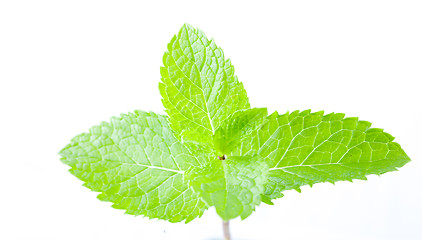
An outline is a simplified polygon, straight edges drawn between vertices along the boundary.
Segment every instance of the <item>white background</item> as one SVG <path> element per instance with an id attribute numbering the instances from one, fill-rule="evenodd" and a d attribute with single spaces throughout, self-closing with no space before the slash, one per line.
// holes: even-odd
<path id="1" fill-rule="evenodd" d="M 221 46 L 236 68 L 236 73 L 247 89 L 253 107 L 264 107 L 281 112 L 310 109 L 340 112 L 374 122 L 373 127 L 383 128 L 394 136 L 413 161 L 398 171 L 380 176 L 370 176 L 369 181 L 341 182 L 337 184 L 317 184 L 312 188 L 304 187 L 301 194 L 289 190 L 284 198 L 275 201 L 275 206 L 262 205 L 245 221 L 235 220 L 231 222 L 234 239 L 333 240 L 418 240 L 422 239 L 422 193 L 421 189 L 422 155 L 421 109 L 422 51 L 422 1 L 338 1 L 215 1 L 104 1 L 4 1 L 0 3 L 0 163 L 0 239 L 80 240 L 103 239 L 135 240 L 215 239 L 221 236 L 220 220 L 212 208 L 202 217 L 189 224 L 176 224 L 130 216 L 95 198 L 96 194 L 81 186 L 81 182 L 67 172 L 68 167 L 60 162 L 57 153 L 72 137 L 113 116 L 138 109 L 164 113 L 158 89 L 162 56 L 168 42 L 185 22 L 201 28 Z"/>

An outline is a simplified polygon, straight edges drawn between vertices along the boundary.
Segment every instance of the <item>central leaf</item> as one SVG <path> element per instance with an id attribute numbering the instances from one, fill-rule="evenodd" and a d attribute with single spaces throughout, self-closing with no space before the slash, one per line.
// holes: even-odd
<path id="1" fill-rule="evenodd" d="M 255 130 L 260 126 L 267 116 L 267 108 L 252 108 L 254 109 L 242 110 L 236 112 L 225 120 L 220 128 L 216 132 L 214 136 L 214 145 L 219 155 L 231 155 L 233 150 L 237 148 L 241 143 L 245 139 Z M 241 153 L 238 155 L 242 155 Z"/>
<path id="2" fill-rule="evenodd" d="M 250 215 L 255 210 L 255 206 L 260 204 L 262 200 L 261 196 L 264 192 L 267 181 L 268 167 L 264 160 L 257 155 L 253 156 L 240 156 L 228 157 L 224 162 L 217 159 L 202 167 L 194 166 L 187 172 L 185 177 L 193 188 L 195 192 L 198 192 L 204 201 L 210 206 L 215 206 L 217 212 L 223 220 L 227 220 L 235 218 L 239 216 L 244 219 Z"/>

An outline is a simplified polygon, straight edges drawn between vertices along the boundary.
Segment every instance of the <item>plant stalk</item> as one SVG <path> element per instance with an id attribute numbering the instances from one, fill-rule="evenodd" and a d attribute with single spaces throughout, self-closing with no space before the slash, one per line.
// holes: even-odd
<path id="1" fill-rule="evenodd" d="M 231 240 L 230 232 L 229 227 L 229 221 L 223 221 L 223 228 L 224 240 Z"/>

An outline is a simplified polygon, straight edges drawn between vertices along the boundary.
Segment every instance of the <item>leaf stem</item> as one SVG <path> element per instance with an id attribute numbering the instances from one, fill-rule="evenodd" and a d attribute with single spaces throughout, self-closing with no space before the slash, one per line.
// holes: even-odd
<path id="1" fill-rule="evenodd" d="M 231 240 L 230 232 L 229 227 L 229 221 L 223 221 L 223 228 L 224 240 Z"/>

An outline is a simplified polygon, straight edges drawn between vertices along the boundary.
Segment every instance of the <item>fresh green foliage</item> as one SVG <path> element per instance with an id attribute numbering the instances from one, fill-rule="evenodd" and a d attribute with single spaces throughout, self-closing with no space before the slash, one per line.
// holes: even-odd
<path id="1" fill-rule="evenodd" d="M 267 122 L 257 131 L 246 142 L 255 143 L 252 148 L 257 150 L 260 156 L 264 158 L 269 167 L 269 180 L 264 194 L 270 199 L 278 198 L 283 196 L 282 191 L 292 189 L 300 191 L 299 186 L 310 185 L 321 182 L 334 182 L 344 180 L 351 181 L 355 179 L 367 180 L 365 176 L 372 174 L 379 175 L 391 171 L 406 164 L 410 160 L 397 143 L 392 142 L 394 138 L 389 134 L 378 128 L 370 128 L 371 123 L 364 121 L 360 121 L 356 118 L 344 118 L 344 114 L 334 113 L 325 115 L 321 112 L 312 113 L 308 110 L 301 112 L 297 111 L 280 115 L 276 112 L 267 118 Z"/>
<path id="2" fill-rule="evenodd" d="M 193 188 L 195 192 L 198 192 L 204 201 L 210 206 L 215 206 L 217 212 L 225 221 L 239 216 L 243 219 L 249 216 L 254 210 L 256 205 L 259 205 L 261 201 L 261 195 L 264 191 L 267 182 L 268 166 L 258 155 L 253 156 L 233 156 L 223 161 L 217 160 L 211 161 L 206 165 L 199 167 L 193 167 L 190 171 L 186 173 L 186 177 L 189 181 L 189 185 Z"/>
<path id="3" fill-rule="evenodd" d="M 160 92 L 163 98 L 162 101 L 168 115 L 169 122 L 176 136 L 184 142 L 189 141 L 201 145 L 210 145 L 216 130 L 221 126 L 221 122 L 238 110 L 248 109 L 250 105 L 245 90 L 234 74 L 234 69 L 230 61 L 225 59 L 222 49 L 217 47 L 213 40 L 208 40 L 203 32 L 188 25 L 184 25 L 177 36 L 174 36 L 168 46 L 168 51 L 164 55 L 163 61 L 164 65 L 161 69 L 162 81 L 159 86 Z"/>
<path id="4" fill-rule="evenodd" d="M 214 136 L 214 144 L 216 151 L 220 155 L 228 154 L 233 156 L 232 151 L 236 148 L 239 143 L 248 138 L 253 131 L 258 129 L 267 116 L 267 109 L 263 108 L 254 108 L 252 109 L 244 110 L 240 110 L 234 113 L 225 120 L 223 121 L 223 125 L 218 128 Z"/>
<path id="5" fill-rule="evenodd" d="M 368 121 L 360 121 L 356 118 L 345 118 L 343 114 L 305 111 L 280 114 L 276 112 L 270 115 L 265 108 L 250 108 L 249 101 L 245 90 L 234 74 L 234 69 L 229 60 L 225 59 L 222 51 L 212 40 L 208 40 L 203 32 L 186 24 L 171 41 L 163 59 L 164 65 L 161 69 L 162 81 L 159 85 L 162 101 L 168 116 L 140 111 L 112 118 L 110 123 L 103 123 L 90 129 L 89 133 L 84 133 L 75 137 L 60 153 L 63 162 L 71 167 L 70 172 L 84 182 L 84 186 L 100 193 L 98 199 L 113 203 L 114 208 L 126 210 L 126 213 L 177 222 L 183 221 L 188 222 L 202 215 L 205 209 L 213 206 L 221 218 L 226 221 L 240 216 L 243 219 L 249 216 L 261 202 L 272 204 L 271 200 L 282 197 L 283 191 L 294 189 L 300 191 L 301 186 L 322 182 L 351 181 L 355 179 L 366 179 L 367 175 L 374 174 L 378 175 L 395 170 L 411 161 L 391 135 L 371 126 Z"/>
<path id="6" fill-rule="evenodd" d="M 165 116 L 139 111 L 127 115 L 123 115 L 119 118 L 112 118 L 110 123 L 103 123 L 90 129 L 90 133 L 84 133 L 72 139 L 71 143 L 61 150 L 62 161 L 71 167 L 70 172 L 84 182 L 86 187 L 102 193 L 98 196 L 99 200 L 114 202 L 113 208 L 125 209 L 128 214 L 143 215 L 153 218 L 158 218 L 176 222 L 184 220 L 189 221 L 201 215 L 206 208 L 204 201 L 200 198 L 199 194 L 195 192 L 184 183 L 184 172 L 194 166 L 201 166 L 209 162 L 208 156 L 194 156 L 190 154 L 189 150 L 174 137 L 169 127 Z"/>

